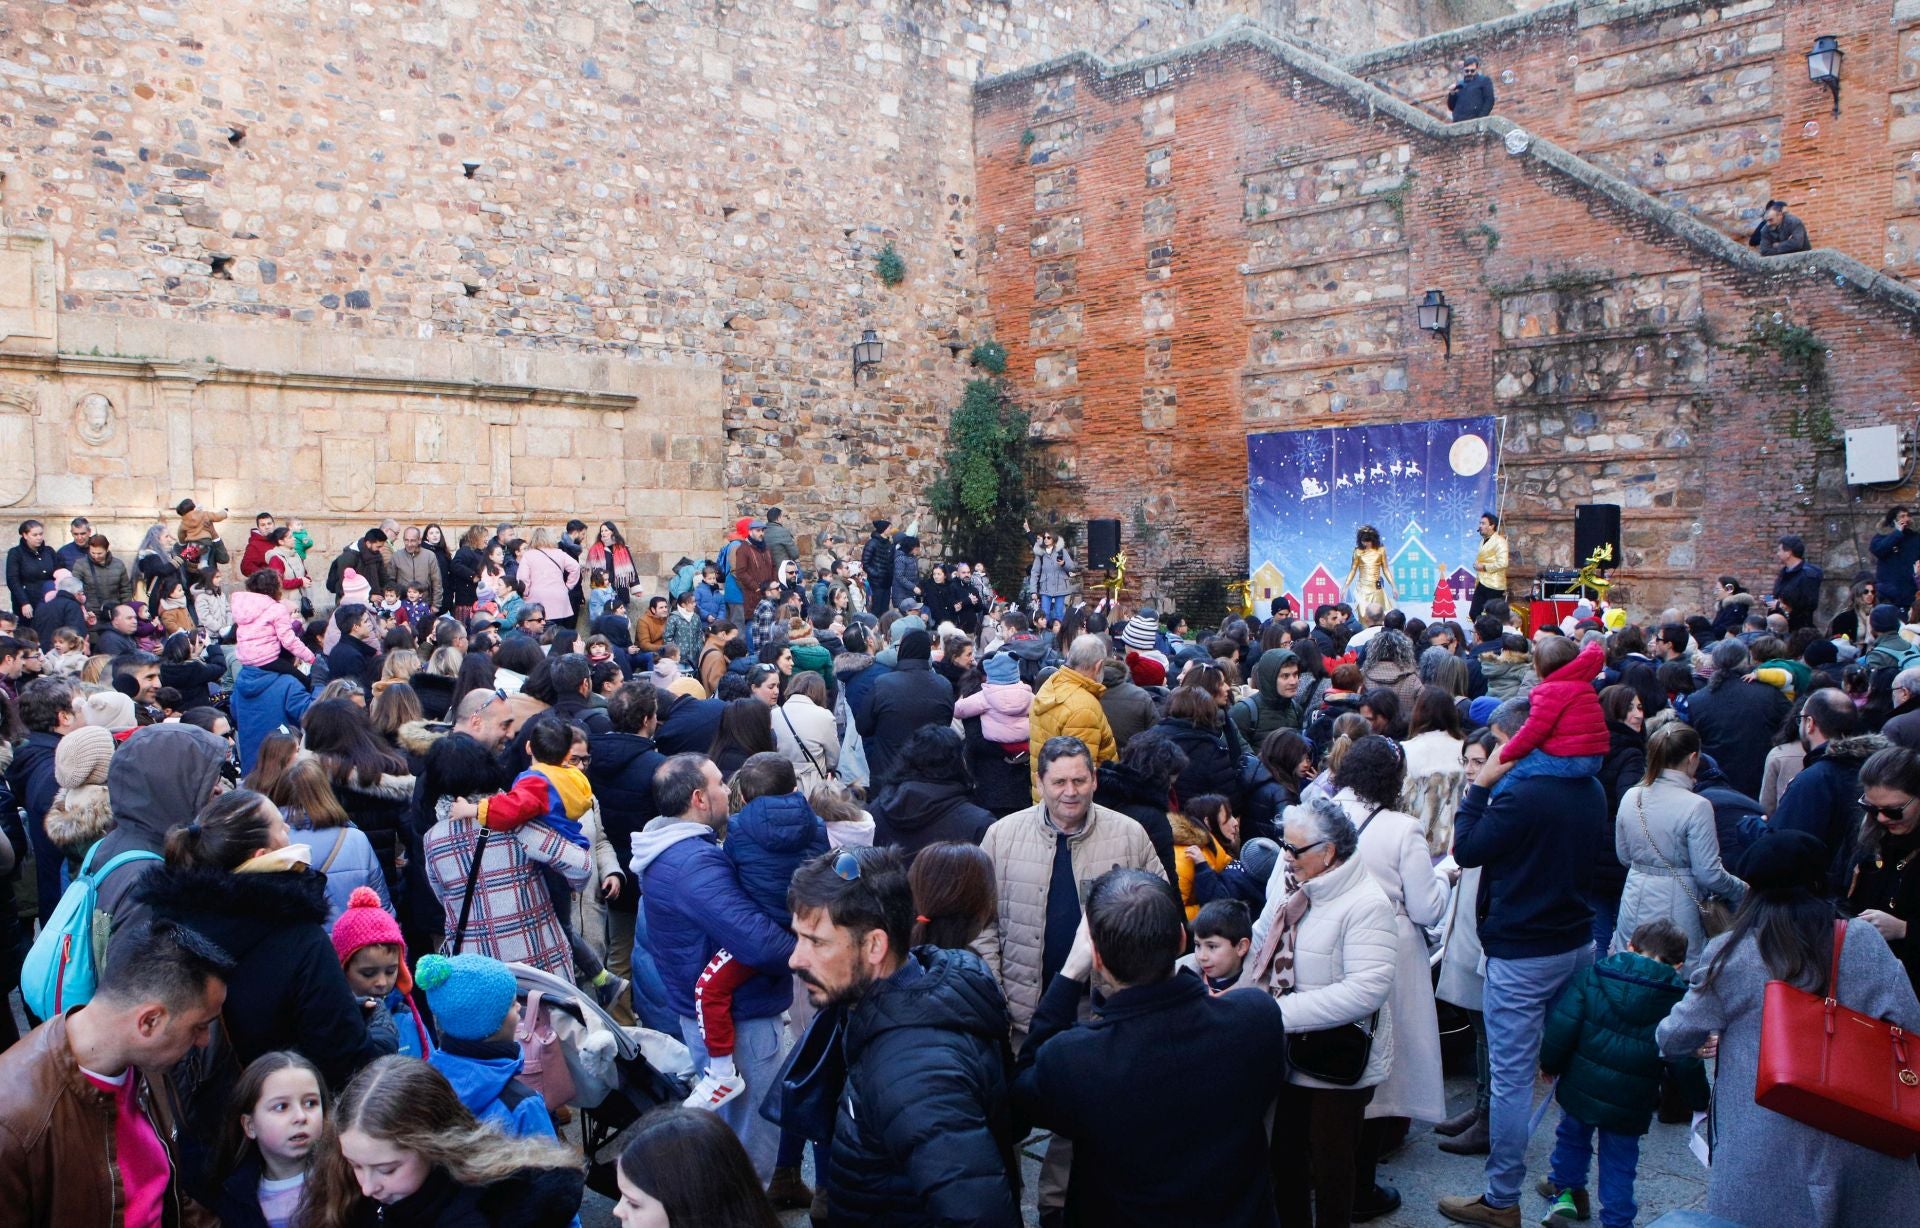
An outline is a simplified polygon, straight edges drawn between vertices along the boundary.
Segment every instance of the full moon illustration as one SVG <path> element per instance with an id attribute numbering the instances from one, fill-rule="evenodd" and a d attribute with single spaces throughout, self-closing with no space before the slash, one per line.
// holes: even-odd
<path id="1" fill-rule="evenodd" d="M 1449 462 L 1452 469 L 1458 476 L 1471 477 L 1481 472 L 1488 462 L 1489 454 L 1487 443 L 1478 435 L 1466 434 L 1456 439 L 1449 451 Z"/>

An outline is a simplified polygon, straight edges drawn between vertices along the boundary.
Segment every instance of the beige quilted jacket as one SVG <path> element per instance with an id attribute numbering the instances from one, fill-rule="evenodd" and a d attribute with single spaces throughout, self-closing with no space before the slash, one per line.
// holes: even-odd
<path id="1" fill-rule="evenodd" d="M 982 844 L 994 864 L 997 905 L 994 915 L 973 945 L 999 980 L 1015 1031 L 1026 1032 L 1039 1001 L 1044 928 L 1058 831 L 1044 816 L 1044 803 L 1006 816 L 989 827 Z M 1094 804 L 1081 831 L 1069 839 L 1073 873 L 1081 889 L 1115 866 L 1145 870 L 1165 879 L 1164 869 L 1141 824 L 1124 814 Z"/>

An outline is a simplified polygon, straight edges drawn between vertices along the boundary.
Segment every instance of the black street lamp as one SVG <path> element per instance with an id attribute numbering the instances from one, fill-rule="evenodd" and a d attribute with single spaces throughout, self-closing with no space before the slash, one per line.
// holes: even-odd
<path id="1" fill-rule="evenodd" d="M 1451 347 L 1450 338 L 1452 307 L 1446 303 L 1443 291 L 1429 288 L 1417 309 L 1419 328 L 1441 335 L 1446 347 L 1446 356 L 1450 359 Z"/>
<path id="2" fill-rule="evenodd" d="M 853 346 L 853 369 L 854 379 L 857 384 L 863 372 L 870 375 L 880 364 L 884 351 L 884 343 L 880 341 L 875 330 L 868 329 L 863 332 L 862 339 Z"/>
<path id="3" fill-rule="evenodd" d="M 1836 36 L 1830 35 L 1817 36 L 1813 49 L 1807 53 L 1808 68 L 1810 80 L 1827 88 L 1833 96 L 1833 116 L 1839 116 L 1840 74 L 1844 52 L 1839 48 Z"/>

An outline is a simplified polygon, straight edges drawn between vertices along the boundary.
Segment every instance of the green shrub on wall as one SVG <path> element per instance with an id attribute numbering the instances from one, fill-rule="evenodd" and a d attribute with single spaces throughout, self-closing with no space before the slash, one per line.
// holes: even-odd
<path id="1" fill-rule="evenodd" d="M 893 244 L 889 243 L 878 254 L 875 259 L 875 270 L 882 283 L 889 287 L 897 286 L 904 280 L 906 273 L 904 261 Z"/>
<path id="2" fill-rule="evenodd" d="M 1026 564 L 1026 542 L 1020 525 L 1031 509 L 1029 417 L 1004 395 L 997 380 L 978 379 L 967 382 L 962 401 L 950 419 L 941 473 L 928 490 L 929 507 L 938 526 L 946 557 L 986 564 L 998 590 L 1005 596 L 1017 592 Z"/>

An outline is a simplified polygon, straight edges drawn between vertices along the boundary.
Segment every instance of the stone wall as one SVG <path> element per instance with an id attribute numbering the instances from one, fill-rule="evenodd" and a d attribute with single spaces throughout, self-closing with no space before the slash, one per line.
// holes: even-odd
<path id="1" fill-rule="evenodd" d="M 1768 198 L 1781 197 L 1807 222 L 1812 241 L 1904 278 L 1920 271 L 1920 0 L 1561 0 L 1536 11 L 1350 57 L 1341 66 L 1442 118 L 1461 55 L 1475 52 L 1496 84 L 1499 114 L 1744 240 Z M 1844 53 L 1839 116 L 1825 87 L 1809 81 L 1806 54 L 1820 34 L 1836 34 Z"/>
<path id="2" fill-rule="evenodd" d="M 989 303 L 1019 396 L 1036 412 L 1061 517 L 1119 516 L 1144 597 L 1183 598 L 1211 577 L 1246 575 L 1245 438 L 1248 432 L 1495 412 L 1505 415 L 1505 501 L 1521 587 L 1538 567 L 1571 565 L 1573 505 L 1596 501 L 1625 505 L 1622 594 L 1640 610 L 1705 603 L 1713 575 L 1728 570 L 1765 589 L 1774 534 L 1803 531 L 1832 576 L 1847 578 L 1881 507 L 1901 493 L 1846 490 L 1834 432 L 1846 426 L 1909 420 L 1920 404 L 1920 295 L 1832 252 L 1764 260 L 1709 227 L 1543 142 L 1509 154 L 1506 120 L 1447 126 L 1293 46 L 1242 29 L 1174 53 L 1109 67 L 1082 55 L 982 83 L 976 94 L 976 144 Z M 1454 308 L 1451 358 L 1416 325 L 1414 304 L 1426 288 L 1441 288 Z"/>

